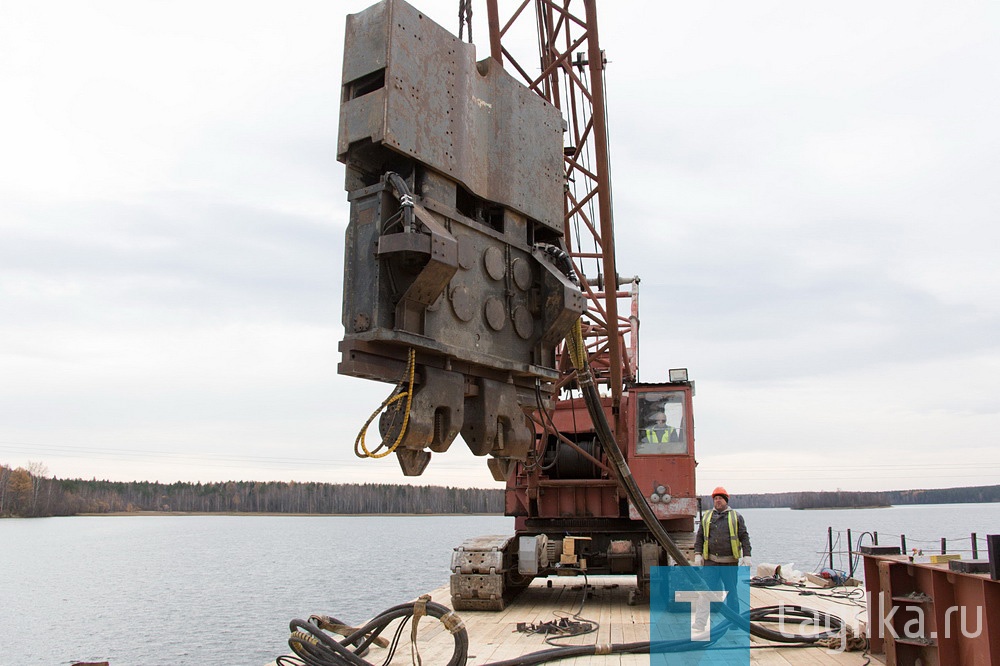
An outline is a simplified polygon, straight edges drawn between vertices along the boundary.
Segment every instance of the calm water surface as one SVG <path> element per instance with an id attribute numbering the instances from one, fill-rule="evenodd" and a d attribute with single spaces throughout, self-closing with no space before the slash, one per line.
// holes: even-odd
<path id="1" fill-rule="evenodd" d="M 287 650 L 288 620 L 316 613 L 326 613 L 357 624 L 386 609 L 446 583 L 451 549 L 469 536 L 510 533 L 513 519 L 492 516 L 410 517 L 156 516 L 152 517 L 83 517 L 0 521 L 0 666 L 69 664 L 79 660 L 110 661 L 112 666 L 186 665 L 261 666 Z M 791 511 L 787 509 L 743 510 L 751 532 L 755 562 L 794 562 L 796 568 L 811 571 L 826 564 L 826 529 L 879 532 L 882 544 L 898 544 L 900 532 L 907 534 L 907 544 L 938 549 L 941 536 L 950 538 L 949 551 L 970 548 L 969 533 L 1000 533 L 1000 505 L 943 505 L 848 511 Z M 840 557 L 837 565 L 846 569 L 846 558 Z"/>
<path id="2" fill-rule="evenodd" d="M 81 517 L 0 521 L 0 665 L 7 666 L 67 664 L 83 660 L 108 661 L 114 666 L 182 665 L 261 666 L 287 651 L 288 620 L 322 612 L 358 624 L 385 608 L 406 601 L 445 583 L 452 548 L 470 535 L 510 532 L 513 520 L 502 517 L 396 517 L 138 516 L 134 517 Z"/>

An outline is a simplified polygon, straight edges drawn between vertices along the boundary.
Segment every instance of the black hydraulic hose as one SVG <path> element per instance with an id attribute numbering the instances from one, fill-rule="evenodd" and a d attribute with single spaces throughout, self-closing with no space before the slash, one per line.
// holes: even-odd
<path id="1" fill-rule="evenodd" d="M 700 650 L 718 641 L 718 636 L 725 632 L 719 632 L 716 638 L 709 641 L 695 643 L 687 639 L 653 642 L 647 641 L 616 644 L 599 645 L 595 644 L 576 646 L 568 646 L 554 649 L 539 651 L 511 659 L 486 664 L 483 666 L 530 666 L 547 662 L 576 657 L 612 654 L 646 654 L 652 652 L 661 653 Z"/>
<path id="2" fill-rule="evenodd" d="M 664 548 L 679 565 L 691 566 L 658 520 L 637 485 L 607 420 L 596 385 L 588 367 L 577 368 L 577 381 L 580 387 L 597 435 L 611 463 L 611 468 L 615 472 L 619 483 L 639 513 L 645 525 L 659 545 Z M 752 613 L 748 616 L 740 614 L 723 604 L 719 610 L 728 620 L 751 634 L 767 640 L 778 642 L 815 642 L 821 639 L 830 637 L 830 633 L 802 636 L 784 634 L 753 622 L 754 617 Z M 700 576 L 695 582 L 699 582 Z"/>
<path id="3" fill-rule="evenodd" d="M 841 636 L 845 626 L 843 620 L 837 616 L 824 612 L 797 605 L 782 605 L 761 607 L 751 609 L 749 615 L 751 622 L 762 623 L 784 623 L 790 620 L 808 620 L 815 626 L 821 626 L 828 627 L 829 631 L 808 635 L 795 635 L 769 630 L 769 634 L 760 637 L 776 642 L 793 643 L 815 643 L 821 640 Z"/>
<path id="4" fill-rule="evenodd" d="M 450 609 L 430 600 L 397 605 L 383 612 L 341 640 L 337 641 L 314 624 L 295 618 L 289 624 L 292 634 L 288 642 L 293 652 L 309 666 L 374 666 L 359 655 L 366 653 L 369 646 L 390 623 L 402 617 L 404 622 L 413 618 L 418 604 L 423 603 L 427 616 L 438 618 L 454 638 L 455 648 L 447 666 L 462 666 L 467 663 L 469 642 L 467 632 L 460 618 Z M 396 649 L 394 640 L 392 650 Z"/>
<path id="5" fill-rule="evenodd" d="M 536 243 L 534 247 L 540 250 L 549 256 L 552 260 L 556 268 L 562 272 L 574 285 L 579 285 L 579 280 L 574 269 L 570 255 L 564 250 L 558 246 L 547 243 Z"/>
<path id="6" fill-rule="evenodd" d="M 512 659 L 489 663 L 484 666 L 529 666 L 573 657 L 612 654 L 637 654 L 679 652 L 705 649 L 715 643 L 728 629 L 731 623 L 724 621 L 711 633 L 714 637 L 710 641 L 696 642 L 685 639 L 666 641 L 650 641 L 603 645 L 570 646 L 535 652 Z M 765 636 L 774 642 L 794 643 L 801 647 L 808 647 L 822 639 L 836 635 L 843 628 L 843 622 L 839 617 L 799 606 L 769 606 L 750 610 L 750 619 L 755 622 L 783 622 L 789 619 L 811 620 L 814 624 L 824 620 L 833 631 L 808 636 L 785 634 L 773 632 L 774 637 Z"/>
<path id="7" fill-rule="evenodd" d="M 407 232 L 413 231 L 414 219 L 413 196 L 405 180 L 399 174 L 391 172 L 386 172 L 385 177 L 395 191 L 403 212 L 404 220 L 404 227 Z"/>
<path id="8" fill-rule="evenodd" d="M 608 422 L 601 403 L 599 394 L 588 367 L 577 371 L 577 381 L 580 386 L 598 438 L 610 460 L 612 469 L 616 474 L 618 482 L 641 516 L 644 523 L 660 546 L 681 566 L 691 566 L 689 562 L 657 519 L 637 485 Z"/>
<path id="9" fill-rule="evenodd" d="M 413 617 L 415 603 L 400 604 L 389 609 L 338 642 L 314 625 L 300 620 L 292 620 L 290 627 L 293 633 L 288 643 L 307 666 L 374 666 L 361 657 L 370 645 L 393 620 L 402 618 L 391 646 L 390 659 L 394 653 L 405 623 Z M 843 635 L 844 622 L 837 616 L 796 605 L 788 606 L 770 606 L 751 609 L 748 616 L 753 634 L 773 642 L 793 644 L 797 647 L 810 647 L 822 640 Z M 490 663 L 484 666 L 529 666 L 575 657 L 614 654 L 637 654 L 679 652 L 705 649 L 716 643 L 733 623 L 724 620 L 713 628 L 711 640 L 705 642 L 682 639 L 597 645 L 563 646 L 539 651 L 514 658 Z M 438 618 L 455 637 L 455 651 L 446 666 L 464 666 L 468 658 L 468 635 L 459 617 L 442 605 L 426 601 L 427 615 Z M 753 623 L 783 623 L 790 620 L 809 621 L 814 626 L 826 626 L 830 631 L 809 635 L 792 635 L 764 628 Z M 744 627 L 748 618 L 737 615 Z M 728 607 L 722 606 L 724 614 Z"/>

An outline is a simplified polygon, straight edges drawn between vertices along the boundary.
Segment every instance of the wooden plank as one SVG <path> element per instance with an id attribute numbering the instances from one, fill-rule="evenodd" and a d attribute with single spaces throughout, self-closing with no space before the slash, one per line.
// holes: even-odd
<path id="1" fill-rule="evenodd" d="M 497 613 L 478 611 L 466 611 L 460 614 L 466 622 L 470 636 L 470 654 L 475 654 L 477 658 L 473 663 L 478 664 L 505 659 L 504 650 L 512 653 L 515 648 L 509 642 L 510 626 L 512 621 L 516 622 L 517 615 L 513 613 L 518 609 L 514 606 Z M 473 642 L 473 630 L 477 633 L 475 642 Z"/>
<path id="2" fill-rule="evenodd" d="M 552 588 L 546 588 L 546 580 L 538 580 L 506 609 L 499 612 L 460 612 L 470 637 L 469 666 L 478 666 L 502 659 L 509 659 L 548 648 L 541 636 L 514 632 L 517 622 L 537 623 L 555 620 L 555 610 L 571 616 L 579 607 L 583 589 L 573 589 L 583 584 L 583 577 L 552 577 Z M 649 640 L 649 611 L 647 605 L 628 606 L 627 599 L 635 579 L 623 577 L 588 577 L 596 592 L 584 604 L 582 618 L 599 621 L 598 633 L 565 639 L 559 642 L 578 644 L 642 642 Z M 806 649 L 776 646 L 751 649 L 751 663 L 755 666 L 855 666 L 860 662 L 858 653 L 829 653 L 822 648 Z M 796 589 L 751 588 L 753 606 L 801 605 L 836 614 L 853 625 L 857 624 L 858 607 L 838 604 L 834 599 L 817 595 L 801 596 Z M 452 636 L 425 618 L 420 625 L 421 655 L 425 664 L 445 663 L 452 654 Z M 649 666 L 649 655 L 607 655 L 575 658 L 558 662 L 562 666 Z M 410 664 L 409 636 L 406 630 L 392 664 Z M 450 605 L 449 588 L 443 587 L 431 593 L 436 601 Z M 368 660 L 374 661 L 379 656 L 374 650 Z"/>
<path id="3" fill-rule="evenodd" d="M 759 649 L 751 648 L 751 663 L 760 666 L 789 666 L 790 662 L 786 659 L 785 655 L 788 651 L 784 654 L 779 650 L 769 647 Z"/>
<path id="4" fill-rule="evenodd" d="M 591 577 L 572 577 L 561 580 L 564 586 L 563 597 L 564 602 L 560 609 L 564 613 L 564 617 L 572 619 L 572 615 L 576 613 L 582 614 L 581 617 L 589 617 L 596 612 L 599 618 L 601 598 L 596 595 L 592 599 L 587 598 L 587 588 L 583 585 L 592 585 Z M 555 639 L 557 643 L 564 645 L 588 645 L 599 641 L 599 637 L 592 634 L 588 635 Z M 562 660 L 566 666 L 580 666 L 593 657 L 578 657 L 573 659 Z"/>

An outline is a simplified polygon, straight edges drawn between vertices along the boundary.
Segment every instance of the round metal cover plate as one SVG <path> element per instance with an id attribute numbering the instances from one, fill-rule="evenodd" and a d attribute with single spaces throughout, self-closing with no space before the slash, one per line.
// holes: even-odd
<path id="1" fill-rule="evenodd" d="M 495 280 L 499 280 L 503 278 L 505 273 L 504 258 L 503 254 L 499 248 L 495 247 L 490 247 L 485 252 L 483 258 L 486 271 L 489 276 Z"/>
<path id="2" fill-rule="evenodd" d="M 533 318 L 527 308 L 522 305 L 516 307 L 513 314 L 515 331 L 523 339 L 528 339 L 532 334 L 534 326 Z"/>
<path id="3" fill-rule="evenodd" d="M 498 298 L 490 296 L 486 301 L 484 309 L 487 322 L 492 329 L 498 331 L 503 328 L 505 320 L 505 315 L 503 303 Z"/>
<path id="4" fill-rule="evenodd" d="M 531 270 L 527 261 L 517 257 L 512 263 L 512 271 L 514 282 L 522 291 L 526 291 L 531 285 Z"/>
<path id="5" fill-rule="evenodd" d="M 458 286 L 453 288 L 450 294 L 450 300 L 455 316 L 462 321 L 467 322 L 473 318 L 475 311 L 473 300 L 467 288 L 463 286 Z"/>

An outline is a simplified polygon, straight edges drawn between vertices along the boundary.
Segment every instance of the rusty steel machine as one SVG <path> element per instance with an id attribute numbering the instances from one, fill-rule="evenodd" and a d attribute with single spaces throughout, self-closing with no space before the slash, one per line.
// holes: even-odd
<path id="1" fill-rule="evenodd" d="M 338 149 L 351 208 L 346 240 L 341 374 L 397 384 L 377 415 L 381 441 L 370 450 L 362 434 L 354 447 L 359 456 L 395 455 L 404 475 L 421 475 L 435 453 L 444 453 L 459 435 L 474 454 L 485 457 L 495 479 L 506 483 L 506 514 L 516 518 L 516 534 L 472 539 L 456 548 L 451 568 L 455 609 L 498 609 L 536 576 L 585 572 L 636 575 L 642 592 L 651 566 L 683 560 L 697 513 L 694 478 L 693 384 L 684 370 L 670 370 L 669 382 L 638 382 L 638 278 L 622 279 L 616 270 L 604 92 L 605 56 L 599 45 L 595 0 L 524 0 L 502 15 L 498 0 L 485 0 L 490 52 L 477 60 L 477 47 L 461 38 L 467 26 L 471 43 L 471 2 L 461 0 L 458 37 L 403 0 L 385 0 L 347 19 Z"/>

